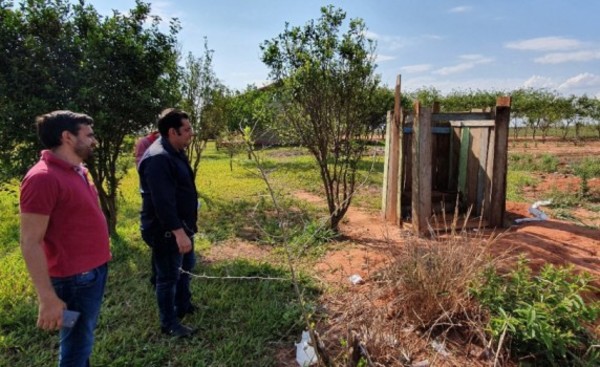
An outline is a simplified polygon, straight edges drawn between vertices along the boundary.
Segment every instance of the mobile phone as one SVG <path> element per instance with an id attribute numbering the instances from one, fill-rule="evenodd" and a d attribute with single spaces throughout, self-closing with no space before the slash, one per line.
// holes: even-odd
<path id="1" fill-rule="evenodd" d="M 80 316 L 80 312 L 65 309 L 64 311 L 63 309 L 63 318 L 62 327 L 65 328 L 72 328 L 75 324 Z"/>

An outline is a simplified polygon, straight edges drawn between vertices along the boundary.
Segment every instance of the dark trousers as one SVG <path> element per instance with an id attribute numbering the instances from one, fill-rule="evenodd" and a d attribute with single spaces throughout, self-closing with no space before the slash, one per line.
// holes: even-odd
<path id="1" fill-rule="evenodd" d="M 107 264 L 101 266 L 86 272 L 63 278 L 51 278 L 52 284 L 59 298 L 66 302 L 68 310 L 80 312 L 80 316 L 72 328 L 61 328 L 60 333 L 59 367 L 82 367 L 89 366 L 89 358 L 91 354 L 94 341 L 94 331 L 97 323 L 107 278 Z"/>
<path id="2" fill-rule="evenodd" d="M 158 306 L 161 327 L 166 328 L 171 328 L 179 323 L 177 316 L 178 313 L 185 313 L 191 305 L 190 276 L 180 272 L 180 268 L 186 271 L 192 271 L 195 265 L 196 260 L 193 247 L 191 251 L 185 254 L 180 254 L 174 236 L 167 237 L 163 236 L 153 236 L 149 238 L 143 234 L 144 240 L 149 244 L 152 249 L 152 262 L 153 270 L 156 275 L 156 295 Z"/>

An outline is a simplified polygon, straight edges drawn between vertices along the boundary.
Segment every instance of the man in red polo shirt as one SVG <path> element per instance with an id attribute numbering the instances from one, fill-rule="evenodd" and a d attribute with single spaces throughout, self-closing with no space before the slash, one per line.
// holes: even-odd
<path id="1" fill-rule="evenodd" d="M 90 157 L 96 142 L 92 128 L 93 121 L 89 116 L 69 111 L 55 111 L 36 118 L 38 136 L 47 150 L 42 151 L 40 161 L 29 170 L 21 185 L 20 203 L 21 231 L 21 250 L 39 299 L 38 327 L 47 330 L 60 329 L 59 366 L 88 366 L 93 344 L 94 334 L 107 277 L 107 263 L 111 257 L 107 224 L 99 205 L 96 188 L 88 177 L 83 161 Z M 65 327 L 63 316 L 65 310 L 79 312 L 79 316 L 73 327 Z"/>

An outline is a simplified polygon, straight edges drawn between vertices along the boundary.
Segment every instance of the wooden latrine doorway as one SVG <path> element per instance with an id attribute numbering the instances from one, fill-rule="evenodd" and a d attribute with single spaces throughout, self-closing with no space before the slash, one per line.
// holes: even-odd
<path id="1" fill-rule="evenodd" d="M 460 217 L 458 224 L 460 228 L 465 223 L 464 215 L 470 210 L 467 226 L 503 227 L 506 192 L 508 133 L 511 97 L 498 97 L 495 108 L 488 112 L 440 112 L 439 104 L 429 107 L 422 106 L 417 100 L 412 114 L 406 116 L 400 105 L 400 76 L 396 84 L 396 98 L 394 112 L 388 114 L 386 134 L 386 148 L 382 208 L 385 219 L 402 226 L 411 227 L 416 232 L 426 232 L 430 226 L 435 229 L 447 228 L 453 217 L 457 203 Z M 447 223 L 442 222 L 442 209 L 446 212 Z"/>

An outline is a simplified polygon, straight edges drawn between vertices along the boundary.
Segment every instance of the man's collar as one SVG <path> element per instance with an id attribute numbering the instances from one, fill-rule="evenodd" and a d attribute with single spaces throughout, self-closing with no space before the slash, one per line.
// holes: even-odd
<path id="1" fill-rule="evenodd" d="M 166 137 L 161 137 L 160 141 L 167 152 L 178 155 L 184 153 L 184 151 L 183 150 L 179 151 L 174 148 Z"/>
<path id="2" fill-rule="evenodd" d="M 59 157 L 50 150 L 43 150 L 41 153 L 41 159 L 47 162 L 48 163 L 55 165 L 66 170 L 72 170 L 77 166 Z"/>

